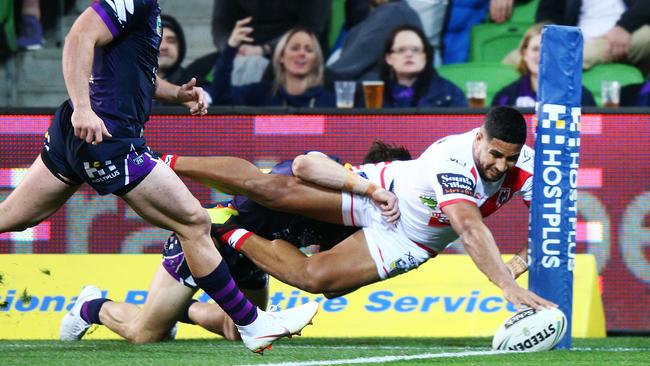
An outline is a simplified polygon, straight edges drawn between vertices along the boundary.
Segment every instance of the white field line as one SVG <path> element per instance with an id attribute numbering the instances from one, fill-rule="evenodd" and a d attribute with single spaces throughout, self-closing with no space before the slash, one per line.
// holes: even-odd
<path id="1" fill-rule="evenodd" d="M 312 361 L 290 362 L 264 364 L 267 366 L 307 366 L 330 365 L 342 365 L 368 363 L 382 363 L 400 361 L 424 359 L 449 358 L 453 358 L 475 356 L 481 356 L 501 354 L 506 353 L 505 351 L 465 351 L 467 352 L 447 353 L 428 353 L 416 355 L 392 356 L 370 357 L 347 359 Z M 256 365 L 249 365 L 240 365 L 243 366 L 257 366 Z"/>
<path id="2" fill-rule="evenodd" d="M 273 363 L 263 364 L 267 366 L 308 366 L 331 365 L 344 365 L 366 363 L 381 363 L 422 359 L 455 358 L 477 356 L 484 356 L 513 353 L 518 353 L 520 352 L 497 351 L 467 351 L 461 352 L 428 353 L 415 355 L 370 357 L 334 360 L 310 361 Z M 648 351 L 648 348 L 600 348 L 583 347 L 579 348 L 572 348 L 571 351 L 584 352 L 594 351 L 609 352 L 625 352 Z M 335 349 L 348 348 L 363 349 L 372 347 L 338 346 L 329 347 L 327 346 L 322 347 L 312 346 L 292 346 L 292 348 L 312 348 Z M 420 349 L 423 347 L 382 347 L 385 349 Z M 242 366 L 257 366 L 257 364 L 239 365 Z M 448 349 L 454 347 L 445 347 Z M 431 347 L 435 349 L 439 347 Z"/>

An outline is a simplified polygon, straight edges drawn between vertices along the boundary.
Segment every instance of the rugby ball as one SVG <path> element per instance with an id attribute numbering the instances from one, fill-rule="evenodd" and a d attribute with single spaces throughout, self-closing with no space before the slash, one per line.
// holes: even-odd
<path id="1" fill-rule="evenodd" d="M 493 339 L 492 346 L 493 350 L 518 351 L 523 351 L 530 352 L 550 350 L 564 337 L 567 327 L 567 320 L 565 315 L 559 308 L 550 308 L 539 310 L 528 308 L 511 317 L 503 323 L 497 331 Z"/>

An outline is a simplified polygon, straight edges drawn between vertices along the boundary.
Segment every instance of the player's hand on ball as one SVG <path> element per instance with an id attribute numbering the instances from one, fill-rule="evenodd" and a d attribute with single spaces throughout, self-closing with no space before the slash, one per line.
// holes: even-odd
<path id="1" fill-rule="evenodd" d="M 528 290 L 521 287 L 513 281 L 511 285 L 502 288 L 503 294 L 506 299 L 513 304 L 514 304 L 518 311 L 520 311 L 527 306 L 531 308 L 538 309 L 556 307 L 558 305 L 545 299 Z"/>
<path id="2" fill-rule="evenodd" d="M 393 193 L 383 188 L 379 188 L 372 193 L 371 198 L 376 205 L 380 208 L 383 216 L 386 221 L 390 223 L 395 223 L 399 219 L 400 215 L 397 196 Z"/>
<path id="3" fill-rule="evenodd" d="M 75 136 L 91 144 L 95 145 L 103 142 L 103 138 L 111 138 L 112 136 L 108 131 L 103 121 L 94 113 L 90 107 L 86 108 L 75 108 L 71 117 L 71 122 L 73 126 Z"/>

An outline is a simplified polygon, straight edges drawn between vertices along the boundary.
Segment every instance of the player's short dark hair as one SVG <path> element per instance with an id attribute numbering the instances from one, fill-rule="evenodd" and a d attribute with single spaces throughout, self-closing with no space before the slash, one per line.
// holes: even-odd
<path id="1" fill-rule="evenodd" d="M 398 146 L 385 143 L 379 140 L 375 140 L 364 157 L 363 164 L 403 160 L 411 160 L 412 158 L 408 150 L 403 146 Z"/>
<path id="2" fill-rule="evenodd" d="M 519 144 L 524 144 L 527 136 L 527 127 L 525 119 L 519 111 L 513 108 L 505 106 L 499 106 L 490 109 L 487 113 L 484 120 L 484 128 L 487 134 L 488 139 L 496 138 L 508 143 Z"/>

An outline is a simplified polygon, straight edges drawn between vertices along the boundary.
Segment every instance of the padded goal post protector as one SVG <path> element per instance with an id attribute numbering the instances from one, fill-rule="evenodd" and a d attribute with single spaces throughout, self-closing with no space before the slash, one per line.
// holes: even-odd
<path id="1" fill-rule="evenodd" d="M 534 178 L 533 183 L 533 198 L 531 206 L 529 240 L 530 265 L 529 288 L 541 296 L 558 304 L 569 320 L 567 333 L 557 346 L 560 350 L 571 348 L 571 336 L 573 289 L 573 275 L 575 260 L 577 213 L 577 181 L 580 139 L 581 92 L 583 39 L 580 30 L 576 27 L 548 25 L 543 28 L 539 72 Z"/>

